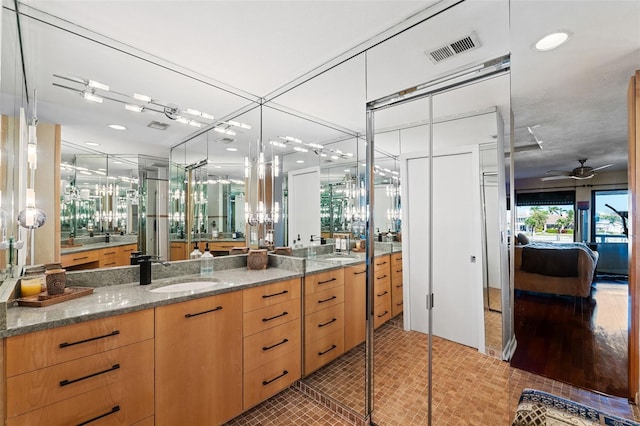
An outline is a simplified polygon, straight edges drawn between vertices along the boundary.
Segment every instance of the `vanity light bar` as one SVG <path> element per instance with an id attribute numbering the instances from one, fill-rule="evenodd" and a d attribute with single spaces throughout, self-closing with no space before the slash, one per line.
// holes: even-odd
<path id="1" fill-rule="evenodd" d="M 250 130 L 252 128 L 250 125 L 243 123 L 231 120 L 230 120 L 226 122 L 226 123 L 232 126 L 238 127 L 244 129 Z"/>
<path id="2" fill-rule="evenodd" d="M 88 81 L 87 85 L 90 87 L 106 91 L 109 91 L 109 86 L 105 84 L 92 80 L 88 80 Z"/>
<path id="3" fill-rule="evenodd" d="M 86 92 L 82 92 L 83 97 L 87 100 L 98 103 L 103 103 L 103 98 L 92 93 L 88 92 L 84 91 Z"/>
<path id="4" fill-rule="evenodd" d="M 217 126 L 219 127 L 214 127 L 214 129 L 213 130 L 219 133 L 226 134 L 226 135 L 235 136 L 236 134 L 237 133 L 232 130 L 221 127 Z"/>
<path id="5" fill-rule="evenodd" d="M 146 95 L 141 94 L 137 93 L 133 93 L 133 98 L 144 102 L 150 103 L 152 100 L 152 98 Z"/>
<path id="6" fill-rule="evenodd" d="M 142 112 L 144 109 L 144 107 L 142 106 L 131 104 L 125 104 L 125 109 L 130 111 L 137 112 Z"/>
<path id="7" fill-rule="evenodd" d="M 286 147 L 286 144 L 278 141 L 272 140 L 270 140 L 270 144 L 277 147 L 284 148 Z"/>

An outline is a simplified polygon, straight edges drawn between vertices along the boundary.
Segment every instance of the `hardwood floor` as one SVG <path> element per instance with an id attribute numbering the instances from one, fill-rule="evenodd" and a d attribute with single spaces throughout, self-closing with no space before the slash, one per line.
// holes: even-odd
<path id="1" fill-rule="evenodd" d="M 621 397 L 628 397 L 628 285 L 619 282 L 600 280 L 594 284 L 591 299 L 544 295 L 516 291 L 514 317 L 517 348 L 510 364 L 514 367 L 583 388 Z"/>

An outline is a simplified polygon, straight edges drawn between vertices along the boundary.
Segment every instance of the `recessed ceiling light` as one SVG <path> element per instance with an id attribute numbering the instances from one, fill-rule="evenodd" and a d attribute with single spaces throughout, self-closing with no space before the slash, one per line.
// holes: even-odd
<path id="1" fill-rule="evenodd" d="M 225 149 L 228 151 L 233 152 L 235 152 L 239 150 L 236 148 L 230 147 Z"/>
<path id="2" fill-rule="evenodd" d="M 350 171 L 350 169 L 346 169 L 343 171 L 349 173 Z"/>
<path id="3" fill-rule="evenodd" d="M 297 160 L 296 163 L 300 164 L 304 163 L 304 160 Z"/>
<path id="4" fill-rule="evenodd" d="M 90 142 L 89 141 L 85 142 L 85 145 L 90 146 L 96 147 L 101 145 L 100 144 L 95 142 Z"/>
<path id="5" fill-rule="evenodd" d="M 109 124 L 108 127 L 112 128 L 110 129 L 121 130 L 126 130 L 126 127 L 122 125 L 116 124 Z"/>
<path id="6" fill-rule="evenodd" d="M 570 34 L 567 32 L 562 31 L 552 33 L 545 36 L 535 43 L 534 49 L 540 51 L 549 51 L 554 49 L 560 46 L 566 42 L 569 38 Z"/>

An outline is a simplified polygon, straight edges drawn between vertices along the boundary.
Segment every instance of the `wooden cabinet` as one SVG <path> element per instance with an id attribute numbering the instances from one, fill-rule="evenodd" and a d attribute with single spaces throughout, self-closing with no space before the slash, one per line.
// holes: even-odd
<path id="1" fill-rule="evenodd" d="M 300 316 L 301 298 L 301 283 L 299 278 L 243 290 L 243 315 L 244 329 L 243 348 L 244 370 L 243 374 L 244 392 L 243 406 L 246 410 L 259 403 L 290 385 L 301 377 L 301 320 Z"/>
<path id="2" fill-rule="evenodd" d="M 403 312 L 403 272 L 402 253 L 392 253 L 391 258 L 391 316 L 394 317 Z"/>
<path id="3" fill-rule="evenodd" d="M 304 374 L 307 375 L 341 355 L 344 351 L 344 269 L 338 269 L 311 275 L 305 276 L 305 314 L 304 343 L 305 347 L 304 354 Z"/>
<path id="4" fill-rule="evenodd" d="M 84 424 L 90 422 L 97 424 L 132 425 L 154 416 L 154 347 L 153 310 L 146 310 L 7 338 L 5 343 L 6 357 L 6 424 L 14 426 L 44 424 L 53 425 Z"/>
<path id="5" fill-rule="evenodd" d="M 62 267 L 68 270 L 75 270 L 101 268 L 106 268 L 120 266 L 125 266 L 130 264 L 130 256 L 132 252 L 137 250 L 137 244 L 128 244 L 124 245 L 118 245 L 97 249 L 90 249 L 79 252 L 61 255 L 61 263 Z"/>
<path id="6" fill-rule="evenodd" d="M 242 412 L 243 391 L 242 348 L 243 341 L 242 328 L 242 291 L 236 291 L 156 308 L 155 327 L 156 379 L 155 383 L 156 401 L 155 425 L 217 425 L 229 420 Z"/>
<path id="7" fill-rule="evenodd" d="M 180 241 L 170 241 L 170 255 L 169 260 L 174 261 L 185 260 L 189 258 L 189 251 L 186 242 Z"/>
<path id="8" fill-rule="evenodd" d="M 345 331 L 344 340 L 345 352 L 365 341 L 366 333 L 366 264 L 344 268 L 344 299 L 345 321 Z"/>
<path id="9" fill-rule="evenodd" d="M 391 262 L 390 255 L 385 255 L 374 258 L 374 328 L 377 328 L 387 321 L 391 318 Z"/>

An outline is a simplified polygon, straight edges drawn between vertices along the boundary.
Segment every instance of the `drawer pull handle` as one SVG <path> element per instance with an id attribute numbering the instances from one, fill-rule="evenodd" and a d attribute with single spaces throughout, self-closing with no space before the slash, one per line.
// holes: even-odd
<path id="1" fill-rule="evenodd" d="M 78 424 L 77 426 L 83 426 L 98 420 L 107 416 L 115 413 L 119 411 L 120 411 L 120 409 L 119 405 L 116 405 L 108 412 L 95 417 L 84 422 Z"/>
<path id="2" fill-rule="evenodd" d="M 362 274 L 366 272 L 366 270 L 358 272 L 354 272 L 354 275 L 357 275 Z"/>
<path id="3" fill-rule="evenodd" d="M 112 367 L 98 372 L 94 373 L 75 379 L 68 380 L 66 379 L 59 382 L 60 387 L 62 387 L 68 385 L 87 379 L 103 374 L 116 370 L 120 368 L 120 364 L 114 364 Z"/>
<path id="4" fill-rule="evenodd" d="M 267 381 L 268 380 L 265 380 L 262 382 L 263 386 L 269 385 L 271 383 L 287 375 L 289 371 L 285 370 L 284 369 L 283 373 L 272 379 Z"/>
<path id="5" fill-rule="evenodd" d="M 318 303 L 323 303 L 333 300 L 337 298 L 338 297 L 334 295 L 334 296 L 331 297 L 326 299 L 320 300 L 319 299 Z"/>
<path id="6" fill-rule="evenodd" d="M 380 318 L 388 314 L 388 311 L 385 311 L 381 314 L 376 316 L 379 318 Z"/>
<path id="7" fill-rule="evenodd" d="M 112 255 L 117 253 L 114 251 L 112 252 L 105 252 L 104 255 Z"/>
<path id="8" fill-rule="evenodd" d="M 338 347 L 334 344 L 328 349 L 324 351 L 318 352 L 319 357 L 320 356 L 325 354 L 337 348 Z"/>
<path id="9" fill-rule="evenodd" d="M 88 256 L 82 256 L 84 257 L 74 258 L 73 261 L 75 261 L 87 259 L 90 257 Z"/>
<path id="10" fill-rule="evenodd" d="M 114 265 L 117 263 L 115 262 L 109 262 L 111 263 L 106 263 L 105 266 L 109 266 Z"/>
<path id="11" fill-rule="evenodd" d="M 265 346 L 261 349 L 264 351 L 266 351 L 274 348 L 280 345 L 287 343 L 289 340 L 286 338 L 280 342 L 270 346 Z"/>
<path id="12" fill-rule="evenodd" d="M 396 273 L 399 273 L 403 271 L 403 269 L 398 269 L 400 270 L 396 270 Z"/>
<path id="13" fill-rule="evenodd" d="M 287 294 L 288 292 L 288 290 L 285 290 L 278 293 L 273 294 L 263 295 L 262 298 L 268 298 L 280 295 Z"/>
<path id="14" fill-rule="evenodd" d="M 389 292 L 385 290 L 385 291 L 379 294 L 376 295 L 379 297 L 380 297 L 385 295 Z"/>
<path id="15" fill-rule="evenodd" d="M 59 344 L 59 348 L 64 348 L 80 344 L 105 338 L 118 335 L 120 334 L 120 330 L 117 330 L 105 335 L 90 338 L 83 340 L 70 343 L 64 342 Z"/>
<path id="16" fill-rule="evenodd" d="M 387 277 L 386 273 L 385 275 L 379 276 L 381 277 L 376 277 L 376 279 L 380 280 L 378 279 L 383 279 Z"/>
<path id="17" fill-rule="evenodd" d="M 326 326 L 338 320 L 335 318 L 334 318 L 325 323 L 319 324 L 318 325 L 319 328 Z"/>
<path id="18" fill-rule="evenodd" d="M 263 318 L 262 320 L 263 322 L 267 322 L 278 318 L 281 317 L 288 315 L 288 311 L 287 313 L 286 311 L 281 314 L 268 318 Z"/>
<path id="19" fill-rule="evenodd" d="M 376 263 L 376 266 L 380 266 L 385 264 L 388 262 L 385 261 L 381 263 Z"/>
<path id="20" fill-rule="evenodd" d="M 396 306 L 402 306 L 403 304 L 403 302 L 401 301 L 397 303 Z"/>
<path id="21" fill-rule="evenodd" d="M 217 306 L 217 307 L 212 309 L 196 313 L 193 314 L 189 313 L 185 314 L 185 318 L 189 318 L 201 315 L 218 311 L 223 309 L 223 307 L 221 306 Z"/>
<path id="22" fill-rule="evenodd" d="M 327 283 L 338 280 L 335 277 L 328 280 L 322 281 L 320 281 L 318 283 L 318 285 Z"/>
<path id="23" fill-rule="evenodd" d="M 403 286 L 401 282 L 400 284 L 396 285 L 396 288 L 401 288 Z"/>

